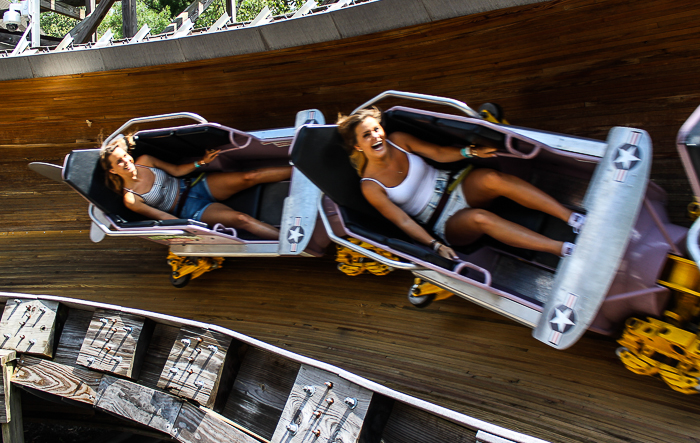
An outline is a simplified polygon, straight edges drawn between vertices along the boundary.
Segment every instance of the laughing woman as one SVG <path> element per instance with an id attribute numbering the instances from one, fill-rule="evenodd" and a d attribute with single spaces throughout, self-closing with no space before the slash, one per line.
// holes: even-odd
<path id="1" fill-rule="evenodd" d="M 193 172 L 218 156 L 219 150 L 208 150 L 202 160 L 186 164 L 174 165 L 148 155 L 140 155 L 135 162 L 129 153 L 129 148 L 133 146 L 133 138 L 121 136 L 102 148 L 99 162 L 106 172 L 107 187 L 123 196 L 123 202 L 128 209 L 152 219 L 160 220 L 181 218 L 198 220 L 211 225 L 219 223 L 227 226 L 245 230 L 264 239 L 277 239 L 279 231 L 274 227 L 258 220 L 244 213 L 238 212 L 219 202 L 224 200 L 239 192 L 258 184 L 274 182 L 289 179 L 291 175 L 291 166 L 265 168 L 244 172 L 216 172 L 208 173 L 200 180 L 190 186 L 185 180 L 176 178 Z"/>
<path id="2" fill-rule="evenodd" d="M 484 209 L 497 197 L 506 197 L 526 207 L 546 213 L 567 222 L 577 233 L 586 218 L 566 208 L 544 192 L 517 177 L 486 168 L 460 174 L 461 180 L 449 196 L 442 210 L 437 206 L 447 188 L 449 173 L 426 164 L 422 157 L 443 163 L 452 162 L 471 157 L 486 158 L 495 156 L 495 148 L 485 147 L 460 148 L 440 146 L 401 132 L 394 132 L 387 137 L 381 124 L 381 113 L 377 108 L 361 110 L 349 116 L 341 116 L 337 122 L 353 164 L 361 177 L 361 189 L 366 199 L 383 215 L 416 241 L 428 246 L 445 258 L 457 259 L 454 250 L 447 245 L 462 246 L 471 244 L 485 234 L 511 246 L 550 253 L 560 256 L 571 255 L 574 244 L 554 240 L 498 216 Z M 431 229 L 440 239 L 434 238 L 426 229 Z"/>

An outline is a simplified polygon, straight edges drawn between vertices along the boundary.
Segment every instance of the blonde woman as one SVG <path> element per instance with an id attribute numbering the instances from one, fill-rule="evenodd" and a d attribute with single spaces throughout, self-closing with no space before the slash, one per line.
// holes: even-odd
<path id="1" fill-rule="evenodd" d="M 128 209 L 152 219 L 160 220 L 181 218 L 198 220 L 213 225 L 220 223 L 226 226 L 245 230 L 263 239 L 277 239 L 279 231 L 274 227 L 258 220 L 244 213 L 236 211 L 219 202 L 225 200 L 235 194 L 258 184 L 274 182 L 289 179 L 291 175 L 291 166 L 265 168 L 244 172 L 214 172 L 208 173 L 191 183 L 178 178 L 194 172 L 217 157 L 219 150 L 208 150 L 202 160 L 191 163 L 176 165 L 168 163 L 148 155 L 140 155 L 135 162 L 129 153 L 129 149 L 133 144 L 133 138 L 120 136 L 101 150 L 100 163 L 106 172 L 107 187 L 123 196 L 123 202 Z"/>
<path id="2" fill-rule="evenodd" d="M 381 113 L 377 108 L 361 110 L 349 116 L 341 116 L 338 121 L 339 131 L 343 137 L 352 162 L 361 177 L 361 189 L 366 199 L 383 215 L 416 241 L 431 248 L 445 258 L 456 259 L 457 255 L 449 245 L 460 246 L 469 245 L 485 234 L 507 245 L 565 256 L 573 252 L 574 244 L 554 240 L 500 217 L 484 208 L 497 197 L 506 197 L 526 207 L 544 212 L 566 222 L 578 232 L 585 220 L 584 216 L 566 208 L 547 194 L 530 184 L 514 176 L 485 168 L 463 171 L 449 196 L 442 197 L 448 188 L 449 173 L 432 167 L 425 162 L 422 157 L 445 163 L 472 157 L 487 158 L 495 156 L 495 149 L 490 147 L 468 147 L 460 148 L 441 146 L 422 140 L 404 132 L 394 132 L 387 137 L 381 123 Z M 426 228 L 431 229 L 439 238 L 434 238 Z"/>

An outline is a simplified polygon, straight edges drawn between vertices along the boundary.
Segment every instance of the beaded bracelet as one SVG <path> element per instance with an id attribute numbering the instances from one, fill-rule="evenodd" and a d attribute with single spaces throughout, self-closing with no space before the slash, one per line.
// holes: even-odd
<path id="1" fill-rule="evenodd" d="M 471 147 L 465 147 L 460 150 L 460 154 L 464 157 L 466 158 L 470 158 L 475 157 L 473 156 Z"/>

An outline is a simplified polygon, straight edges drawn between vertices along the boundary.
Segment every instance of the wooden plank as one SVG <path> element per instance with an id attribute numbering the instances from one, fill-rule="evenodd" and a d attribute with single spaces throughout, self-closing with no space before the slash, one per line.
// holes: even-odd
<path id="1" fill-rule="evenodd" d="M 222 414 L 265 438 L 270 439 L 273 434 L 293 386 L 300 368 L 300 364 L 263 350 L 250 347 L 246 352 Z"/>
<path id="2" fill-rule="evenodd" d="M 0 390 L 0 423 L 10 423 L 12 410 L 9 378 L 5 376 L 4 369 L 0 374 L 3 380 L 4 389 Z M 13 350 L 0 350 L 0 367 L 4 368 L 9 365 L 12 370 L 12 365 L 9 364 L 16 359 L 16 352 Z M 8 383 L 4 383 L 6 379 Z M 11 371 L 10 373 L 10 379 L 11 377 Z"/>
<path id="3" fill-rule="evenodd" d="M 106 411 L 148 426 L 161 432 L 170 433 L 173 428 L 175 420 L 179 414 L 183 401 L 172 395 L 148 388 L 129 381 L 119 379 L 104 374 L 98 390 L 95 406 Z"/>
<path id="4" fill-rule="evenodd" d="M 20 443 L 24 443 L 23 416 L 22 411 L 21 394 L 17 387 L 13 386 L 11 382 L 12 375 L 16 364 L 16 355 L 15 351 L 8 351 L 2 350 L 0 354 L 4 402 L 4 414 L 4 420 L 0 420 L 2 429 L 2 441 L 7 442 Z"/>
<path id="5" fill-rule="evenodd" d="M 289 443 L 311 441 L 341 441 L 354 442 L 358 440 L 373 393 L 366 389 L 321 369 L 302 365 L 281 417 L 271 440 L 273 443 L 282 442 Z"/>
<path id="6" fill-rule="evenodd" d="M 161 324 L 157 324 L 152 335 L 144 360 L 139 381 L 142 385 L 156 389 L 160 379 L 160 375 L 167 362 L 173 344 L 179 333 L 178 327 Z"/>
<path id="7" fill-rule="evenodd" d="M 54 351 L 54 343 L 56 332 L 60 332 L 67 310 L 56 302 L 25 299 L 18 299 L 6 304 L 0 323 L 0 337 L 2 348 L 15 350 L 24 353 L 52 358 Z"/>
<path id="8" fill-rule="evenodd" d="M 98 388 L 102 379 L 102 374 L 77 367 L 73 367 L 34 357 L 24 355 L 18 361 L 17 368 L 12 378 L 13 383 L 78 402 L 93 405 L 95 401 Z"/>
<path id="9" fill-rule="evenodd" d="M 475 441 L 476 432 L 469 433 L 461 426 L 419 410 L 411 408 L 404 404 L 396 402 L 381 438 L 386 443 L 418 443 L 433 440 L 438 436 L 440 441 L 447 441 L 457 443 L 471 443 Z"/>
<path id="10" fill-rule="evenodd" d="M 161 373 L 158 387 L 172 392 L 182 397 L 189 398 L 207 406 L 212 406 L 216 400 L 228 350 L 232 342 L 232 337 L 215 332 L 198 328 L 182 327 L 172 347 L 166 364 Z"/>
<path id="11" fill-rule="evenodd" d="M 136 6 L 136 0 L 121 0 L 122 6 L 122 15 L 123 25 L 122 23 L 123 36 L 126 38 L 132 38 L 136 33 L 138 29 L 137 21 Z"/>
<path id="12" fill-rule="evenodd" d="M 79 23 L 69 33 L 74 36 L 74 44 L 80 44 L 85 43 L 90 40 L 91 35 L 95 33 L 99 25 L 109 11 L 115 0 L 102 0 L 98 5 L 94 12 Z"/>
<path id="13" fill-rule="evenodd" d="M 176 425 L 170 434 L 178 440 L 187 443 L 213 443 L 217 442 L 226 443 L 259 443 L 260 440 L 250 435 L 231 423 L 226 419 L 213 411 L 198 407 L 188 403 L 184 403 L 176 420 Z"/>
<path id="14" fill-rule="evenodd" d="M 46 10 L 50 11 L 79 20 L 85 19 L 86 11 L 66 3 L 54 0 L 41 0 L 40 4 L 43 12 Z"/>
<path id="15" fill-rule="evenodd" d="M 94 313 L 77 359 L 77 363 L 94 370 L 103 371 L 133 379 L 137 378 L 141 367 L 145 350 L 154 326 L 153 322 L 142 317 L 119 312 L 97 309 Z"/>

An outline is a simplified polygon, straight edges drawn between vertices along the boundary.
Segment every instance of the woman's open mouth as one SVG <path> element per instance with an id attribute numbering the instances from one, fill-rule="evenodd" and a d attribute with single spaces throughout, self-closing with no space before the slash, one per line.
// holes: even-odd
<path id="1" fill-rule="evenodd" d="M 383 141 L 381 140 L 371 146 L 372 149 L 375 150 L 380 150 L 383 145 Z"/>

